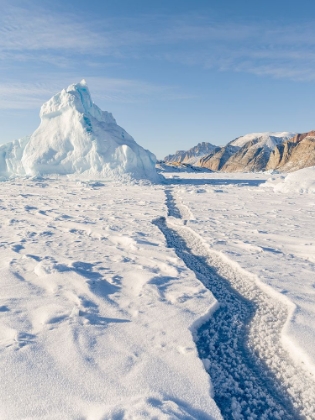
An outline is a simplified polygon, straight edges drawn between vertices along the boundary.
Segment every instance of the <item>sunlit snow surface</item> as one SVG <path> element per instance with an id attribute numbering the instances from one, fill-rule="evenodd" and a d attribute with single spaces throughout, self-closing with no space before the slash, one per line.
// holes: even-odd
<path id="1" fill-rule="evenodd" d="M 213 397 L 216 390 L 212 388 L 208 374 L 210 359 L 200 360 L 195 342 L 200 326 L 213 316 L 217 303 L 212 294 L 185 264 L 172 247 L 168 248 L 161 227 L 166 217 L 183 236 L 190 230 L 196 234 L 204 252 L 209 247 L 225 258 L 226 266 L 252 276 L 260 289 L 265 284 L 270 286 L 267 291 L 271 299 L 278 299 L 288 307 L 290 317 L 282 332 L 281 341 L 297 364 L 302 363 L 307 372 L 313 371 L 315 363 L 315 294 L 314 290 L 315 240 L 315 195 L 275 192 L 272 183 L 265 184 L 265 180 L 274 176 L 266 174 L 247 174 L 163 173 L 168 180 L 167 185 L 121 184 L 114 182 L 82 182 L 64 177 L 40 179 L 17 179 L 0 183 L 1 234 L 0 241 L 0 418 L 83 419 L 220 419 L 221 415 Z M 237 401 L 229 401 L 234 418 L 241 418 Z M 176 205 L 183 214 L 176 214 Z"/>
<path id="2" fill-rule="evenodd" d="M 0 183 L 1 192 L 0 293 L 0 419 L 45 418 L 53 419 L 156 418 L 220 418 L 218 410 L 209 395 L 211 391 L 209 379 L 197 354 L 190 329 L 199 318 L 209 313 L 214 303 L 213 297 L 165 244 L 164 237 L 151 220 L 166 213 L 163 187 L 93 183 L 46 179 L 42 180 L 19 180 Z"/>

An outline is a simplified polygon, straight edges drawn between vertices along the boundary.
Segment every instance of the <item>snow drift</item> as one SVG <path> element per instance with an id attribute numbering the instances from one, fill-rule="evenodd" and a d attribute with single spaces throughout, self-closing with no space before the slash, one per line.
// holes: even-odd
<path id="1" fill-rule="evenodd" d="M 71 85 L 54 96 L 47 102 L 42 105 L 40 112 L 41 123 L 37 130 L 26 140 L 16 141 L 0 147 L 0 172 L 2 176 L 25 175 L 35 176 L 50 174 L 71 174 L 82 175 L 87 178 L 116 178 L 127 174 L 133 178 L 142 179 L 159 180 L 155 168 L 155 156 L 137 144 L 133 138 L 122 128 L 118 125 L 111 113 L 103 111 L 93 103 L 86 83 L 83 79 L 80 83 Z"/>

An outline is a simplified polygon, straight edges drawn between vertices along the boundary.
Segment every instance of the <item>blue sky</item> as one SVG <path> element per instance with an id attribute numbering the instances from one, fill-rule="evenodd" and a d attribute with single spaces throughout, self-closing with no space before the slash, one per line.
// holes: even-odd
<path id="1" fill-rule="evenodd" d="M 217 1 L 189 0 L 118 0 L 34 1 L 0 0 L 0 144 L 31 133 L 39 124 L 38 112 L 41 104 L 63 88 L 83 78 L 87 80 L 94 101 L 104 110 L 112 112 L 118 123 L 132 135 L 138 143 L 152 151 L 160 158 L 179 149 L 186 149 L 202 141 L 223 144 L 243 134 L 258 131 L 307 131 L 315 128 L 315 2 L 304 0 L 298 2 L 277 0 L 260 2 L 240 0 Z"/>

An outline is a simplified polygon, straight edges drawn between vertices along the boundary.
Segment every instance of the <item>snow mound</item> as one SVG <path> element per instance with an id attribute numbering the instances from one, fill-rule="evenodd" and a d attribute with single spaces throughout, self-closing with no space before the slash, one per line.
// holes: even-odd
<path id="1" fill-rule="evenodd" d="M 4 146 L 11 151 L 8 159 L 7 153 L 3 153 L 0 162 L 0 173 L 10 176 L 23 174 L 33 176 L 52 174 L 73 174 L 92 179 L 116 179 L 127 175 L 136 179 L 148 179 L 152 181 L 159 181 L 155 168 L 156 158 L 152 153 L 139 146 L 127 132 L 117 124 L 111 113 L 105 112 L 93 103 L 86 83 L 83 79 L 80 83 L 73 84 L 54 96 L 41 107 L 40 114 L 41 122 L 38 128 L 25 143 L 19 143 L 19 147 L 9 144 Z M 18 153 L 13 151 L 18 149 Z"/>
<path id="2" fill-rule="evenodd" d="M 261 146 L 263 145 L 273 150 L 277 145 L 295 136 L 297 134 L 294 132 L 264 132 L 262 133 L 251 133 L 244 136 L 239 137 L 229 143 L 231 145 L 239 147 L 243 147 L 246 144 L 252 141 L 258 140 L 259 145 Z"/>
<path id="3" fill-rule="evenodd" d="M 314 194 L 315 194 L 315 166 L 311 167 L 308 167 L 289 174 L 280 182 L 274 186 L 274 191 L 278 192 L 287 193 Z"/>

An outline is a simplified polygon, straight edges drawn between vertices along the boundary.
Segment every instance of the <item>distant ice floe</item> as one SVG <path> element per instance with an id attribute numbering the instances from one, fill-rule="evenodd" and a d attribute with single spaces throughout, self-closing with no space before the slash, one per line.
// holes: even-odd
<path id="1" fill-rule="evenodd" d="M 30 137 L 8 143 L 0 146 L 0 177 L 5 178 L 18 175 L 37 176 L 51 174 L 74 175 L 92 179 L 115 179 L 126 176 L 136 179 L 147 179 L 158 182 L 159 178 L 155 169 L 156 158 L 152 153 L 138 145 L 132 137 L 122 128 L 118 125 L 111 113 L 103 111 L 93 103 L 86 83 L 83 79 L 80 83 L 73 84 L 54 96 L 47 102 L 42 105 L 40 112 L 41 124 Z"/>
<path id="2" fill-rule="evenodd" d="M 289 174 L 287 176 L 283 176 L 279 178 L 271 178 L 264 186 L 273 188 L 275 192 L 286 193 L 312 194 L 315 194 L 315 166 L 311 167 L 305 168 Z"/>

